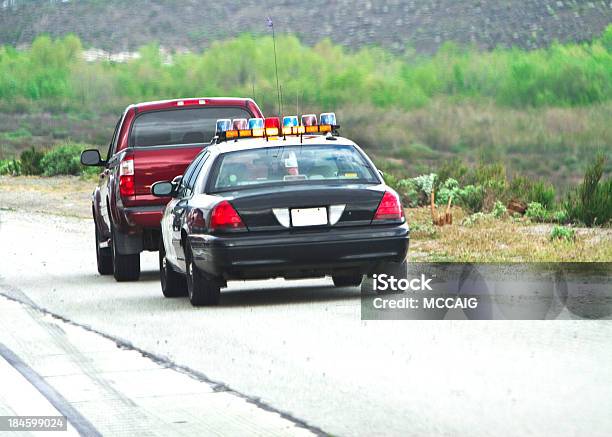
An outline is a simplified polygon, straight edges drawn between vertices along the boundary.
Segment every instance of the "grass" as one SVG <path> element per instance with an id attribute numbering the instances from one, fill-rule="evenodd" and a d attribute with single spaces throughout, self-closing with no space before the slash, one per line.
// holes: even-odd
<path id="1" fill-rule="evenodd" d="M 341 132 L 364 147 L 370 155 L 375 157 L 378 164 L 401 177 L 414 177 L 440 167 L 440 163 L 456 158 L 467 163 L 475 163 L 482 159 L 489 162 L 500 161 L 507 167 L 509 177 L 519 173 L 534 178 L 544 178 L 555 185 L 558 192 L 565 192 L 571 186 L 581 181 L 586 165 L 599 152 L 609 150 L 612 139 L 612 102 L 586 107 L 562 108 L 524 108 L 520 109 L 503 107 L 487 101 L 471 101 L 459 102 L 444 98 L 438 98 L 421 108 L 410 110 L 395 109 L 387 110 L 371 106 L 359 105 L 337 111 L 342 128 Z M 612 171 L 612 159 L 608 159 L 606 172 Z"/>
<path id="2" fill-rule="evenodd" d="M 411 238 L 410 260 L 418 262 L 612 262 L 612 228 L 576 228 L 574 240 L 558 239 L 551 240 L 550 236 L 554 225 L 542 224 L 533 224 L 526 220 L 509 218 L 498 219 L 488 214 L 468 226 L 459 224 L 468 216 L 459 208 L 453 208 L 454 225 L 442 227 L 431 227 L 430 208 L 412 208 L 405 211 L 412 229 Z"/>

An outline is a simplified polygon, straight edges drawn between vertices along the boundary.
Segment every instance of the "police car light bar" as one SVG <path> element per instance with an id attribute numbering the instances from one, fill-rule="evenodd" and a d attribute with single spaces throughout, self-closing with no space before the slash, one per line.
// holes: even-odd
<path id="1" fill-rule="evenodd" d="M 242 119 L 218 119 L 216 125 L 216 139 L 217 143 L 230 140 L 236 140 L 240 138 L 266 138 L 271 137 L 310 134 L 335 132 L 339 127 L 336 123 L 336 118 L 335 113 L 322 113 L 319 118 L 321 124 L 317 123 L 317 116 L 314 114 L 301 115 L 301 125 L 298 121 L 298 116 L 285 116 L 282 120 L 282 129 L 280 119 L 276 117 L 263 118 L 252 118 L 248 120 Z"/>

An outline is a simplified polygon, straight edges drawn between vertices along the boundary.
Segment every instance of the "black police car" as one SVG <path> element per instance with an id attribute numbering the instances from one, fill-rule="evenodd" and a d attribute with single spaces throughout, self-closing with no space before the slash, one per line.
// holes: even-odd
<path id="1" fill-rule="evenodd" d="M 257 279 L 278 277 L 295 278 L 331 276 L 336 286 L 359 286 L 364 274 L 385 273 L 405 277 L 409 231 L 398 194 L 386 185 L 372 162 L 356 144 L 322 128 L 323 135 L 305 133 L 304 127 L 280 130 L 280 123 L 266 119 L 266 128 L 225 131 L 198 155 L 179 179 L 154 183 L 150 191 L 156 196 L 173 198 L 166 207 L 161 223 L 160 272 L 163 295 L 167 297 L 188 295 L 193 306 L 218 304 L 221 290 L 229 280 Z M 316 132 L 320 129 L 315 125 L 309 132 Z"/>

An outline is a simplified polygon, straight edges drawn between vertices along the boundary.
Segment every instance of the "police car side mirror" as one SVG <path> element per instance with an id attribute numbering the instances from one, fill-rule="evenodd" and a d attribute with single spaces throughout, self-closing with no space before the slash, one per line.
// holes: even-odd
<path id="1" fill-rule="evenodd" d="M 175 185 L 171 182 L 167 181 L 160 181 L 155 183 L 151 187 L 151 192 L 153 196 L 160 197 L 176 197 Z"/>

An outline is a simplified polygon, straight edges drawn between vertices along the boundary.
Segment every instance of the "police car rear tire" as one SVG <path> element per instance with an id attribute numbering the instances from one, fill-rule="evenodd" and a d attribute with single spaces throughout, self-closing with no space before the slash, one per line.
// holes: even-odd
<path id="1" fill-rule="evenodd" d="M 407 262 L 405 259 L 402 263 L 391 262 L 385 263 L 378 273 L 379 274 L 385 274 L 389 277 L 393 277 L 397 279 L 404 279 L 408 277 Z"/>
<path id="2" fill-rule="evenodd" d="M 160 237 L 159 262 L 161 287 L 164 297 L 169 298 L 187 296 L 187 285 L 185 276 L 182 275 L 174 270 L 167 260 L 163 241 Z"/>
<path id="3" fill-rule="evenodd" d="M 362 282 L 363 276 L 361 275 L 332 275 L 333 282 L 336 287 L 353 287 L 360 286 Z"/>
<path id="4" fill-rule="evenodd" d="M 206 277 L 192 261 L 192 254 L 190 246 L 188 244 L 186 252 L 186 268 L 187 286 L 189 299 L 192 305 L 196 307 L 203 306 L 211 306 L 218 305 L 220 298 L 220 284 L 212 279 Z"/>

